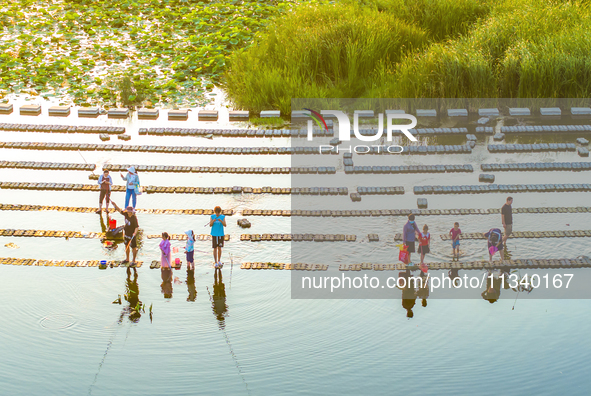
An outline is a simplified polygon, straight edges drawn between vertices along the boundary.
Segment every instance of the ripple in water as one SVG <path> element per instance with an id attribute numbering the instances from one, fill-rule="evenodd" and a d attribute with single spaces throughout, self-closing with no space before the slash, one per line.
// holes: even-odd
<path id="1" fill-rule="evenodd" d="M 67 329 L 73 327 L 76 323 L 74 316 L 69 314 L 54 314 L 46 316 L 39 321 L 40 326 L 47 329 L 54 330 L 60 330 Z"/>

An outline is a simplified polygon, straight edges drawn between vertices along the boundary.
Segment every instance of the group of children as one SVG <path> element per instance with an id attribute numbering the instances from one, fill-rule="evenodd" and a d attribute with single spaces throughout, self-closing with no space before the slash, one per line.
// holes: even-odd
<path id="1" fill-rule="evenodd" d="M 408 260 L 410 264 L 410 254 L 415 252 L 415 242 L 418 238 L 419 245 L 417 251 L 420 255 L 420 266 L 424 266 L 424 258 L 427 253 L 430 253 L 430 244 L 431 238 L 428 227 L 425 223 L 421 232 L 415 222 L 415 216 L 412 214 L 408 216 L 408 220 L 403 229 L 403 243 L 408 252 Z M 489 259 L 492 263 L 492 258 L 498 251 L 502 261 L 503 255 L 503 247 L 504 249 L 502 234 L 501 230 L 497 228 L 493 228 L 483 235 L 487 238 L 489 255 Z M 463 233 L 459 227 L 459 223 L 455 222 L 453 228 L 450 229 L 449 234 L 451 239 L 452 251 L 452 260 L 458 260 L 460 255 L 460 235 Z"/>
<path id="2" fill-rule="evenodd" d="M 211 228 L 211 233 L 214 262 L 214 266 L 216 270 L 221 270 L 223 264 L 221 261 L 222 249 L 224 246 L 224 236 L 225 238 L 224 227 L 226 226 L 225 215 L 223 215 L 221 207 L 216 206 L 208 224 Z M 165 269 L 172 269 L 171 258 L 171 248 L 170 237 L 168 233 L 162 232 L 162 240 L 159 245 L 161 252 L 161 267 Z M 196 239 L 195 235 L 192 229 L 184 232 L 187 236 L 187 241 L 185 247 L 185 252 L 188 271 L 194 269 L 194 243 Z"/>

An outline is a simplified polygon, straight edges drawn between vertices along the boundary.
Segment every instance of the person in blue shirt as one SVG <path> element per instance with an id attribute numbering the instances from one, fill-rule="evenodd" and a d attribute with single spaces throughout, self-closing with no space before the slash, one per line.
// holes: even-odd
<path id="1" fill-rule="evenodd" d="M 187 235 L 187 240 L 185 248 L 186 257 L 187 265 L 187 270 L 189 271 L 194 269 L 194 248 L 195 236 L 192 230 L 189 230 L 184 233 Z"/>
<path id="2" fill-rule="evenodd" d="M 210 222 L 212 240 L 212 244 L 214 260 L 214 265 L 216 269 L 220 269 L 224 266 L 221 262 L 222 247 L 224 246 L 224 227 L 226 226 L 225 215 L 222 214 L 222 210 L 220 206 L 216 206 L 214 209 L 214 213 L 215 214 L 211 215 Z"/>
<path id="3" fill-rule="evenodd" d="M 127 169 L 128 173 L 124 176 L 121 172 L 120 174 L 121 178 L 126 181 L 126 188 L 125 207 L 128 207 L 130 199 L 131 197 L 132 203 L 132 207 L 135 209 L 137 201 L 137 194 L 141 193 L 140 186 L 140 182 L 139 177 L 134 167 L 132 166 Z"/>
<path id="4" fill-rule="evenodd" d="M 415 252 L 415 241 L 416 235 L 419 231 L 418 227 L 415 222 L 415 215 L 411 213 L 408 217 L 408 222 L 404 225 L 403 230 L 403 244 L 407 246 L 408 251 L 409 255 L 409 263 L 410 261 L 411 253 Z"/>

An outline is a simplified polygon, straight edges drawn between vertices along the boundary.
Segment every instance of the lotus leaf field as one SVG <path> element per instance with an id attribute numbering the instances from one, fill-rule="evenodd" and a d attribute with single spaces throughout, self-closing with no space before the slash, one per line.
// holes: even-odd
<path id="1" fill-rule="evenodd" d="M 0 45 L 0 97 L 9 94 L 20 94 L 50 98 L 81 105 L 101 104 L 106 107 L 120 105 L 198 106 L 205 100 L 203 94 L 218 82 L 230 54 L 251 45 L 256 34 L 276 16 L 286 12 L 297 3 L 292 0 L 262 1 L 225 0 L 208 2 L 185 0 L 114 0 L 107 2 L 91 0 L 18 0 L 5 2 L 0 5 L 0 22 L 2 26 Z"/>

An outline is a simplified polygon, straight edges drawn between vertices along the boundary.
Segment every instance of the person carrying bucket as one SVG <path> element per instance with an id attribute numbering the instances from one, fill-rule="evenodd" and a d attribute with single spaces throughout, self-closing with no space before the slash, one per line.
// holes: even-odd
<path id="1" fill-rule="evenodd" d="M 111 187 L 113 184 L 112 179 L 109 174 L 109 170 L 105 169 L 102 175 L 98 178 L 98 183 L 100 187 L 99 206 L 98 210 L 95 212 L 99 215 L 102 211 L 102 205 L 104 199 L 105 204 L 107 215 L 109 211 L 110 194 L 111 192 Z"/>
<path id="2" fill-rule="evenodd" d="M 492 264 L 492 259 L 495 253 L 499 252 L 500 256 L 501 262 L 503 262 L 503 247 L 504 249 L 502 234 L 501 230 L 497 228 L 493 228 L 483 235 L 487 238 L 487 243 L 489 254 L 489 260 Z"/>
<path id="3" fill-rule="evenodd" d="M 415 222 L 415 215 L 411 213 L 408 217 L 408 222 L 404 225 L 402 234 L 403 240 L 403 244 L 407 247 L 408 255 L 408 262 L 411 263 L 411 253 L 415 252 L 415 244 L 416 234 L 420 232 Z"/>
<path id="4" fill-rule="evenodd" d="M 140 182 L 139 177 L 134 167 L 131 166 L 127 169 L 128 173 L 124 176 L 121 172 L 120 174 L 122 179 L 126 181 L 126 188 L 125 207 L 128 207 L 129 205 L 130 198 L 132 198 L 132 207 L 135 209 L 137 201 L 137 195 L 141 194 Z"/>

